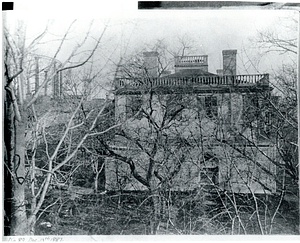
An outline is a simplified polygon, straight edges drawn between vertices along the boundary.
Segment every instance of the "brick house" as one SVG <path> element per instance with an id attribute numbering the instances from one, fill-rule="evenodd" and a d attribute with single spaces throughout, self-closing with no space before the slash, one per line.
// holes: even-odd
<path id="1" fill-rule="evenodd" d="M 157 188 L 166 188 L 176 191 L 189 191 L 207 185 L 217 188 L 242 193 L 252 192 L 259 193 L 270 193 L 276 191 L 276 167 L 273 162 L 277 160 L 275 146 L 266 139 L 270 134 L 270 112 L 268 108 L 267 101 L 271 96 L 272 89 L 269 84 L 269 74 L 237 75 L 236 50 L 223 50 L 223 69 L 212 73 L 208 72 L 208 55 L 192 56 L 181 56 L 175 58 L 175 73 L 165 72 L 160 73 L 158 52 L 144 52 L 144 71 L 138 76 L 127 77 L 123 71 L 118 70 L 115 80 L 115 118 L 117 122 L 122 122 L 123 136 L 117 134 L 114 141 L 110 144 L 115 153 L 127 158 L 133 158 L 136 171 L 146 180 L 150 178 L 149 161 L 152 161 L 152 178 Z M 133 173 L 127 164 L 114 157 L 106 160 L 105 168 L 106 190 L 144 190 L 148 187 L 134 178 Z M 154 147 L 156 152 L 151 155 Z"/>

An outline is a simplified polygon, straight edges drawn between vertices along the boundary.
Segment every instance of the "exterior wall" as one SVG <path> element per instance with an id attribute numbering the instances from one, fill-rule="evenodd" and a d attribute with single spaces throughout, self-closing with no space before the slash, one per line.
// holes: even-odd
<path id="1" fill-rule="evenodd" d="M 147 190 L 147 188 L 135 179 L 132 175 L 129 168 L 128 164 L 125 164 L 125 163 L 115 159 L 106 159 L 105 166 L 105 175 L 106 179 L 105 188 L 107 190 L 115 191 L 124 190 L 135 190 L 139 191 L 143 190 Z M 134 156 L 132 155 L 138 156 L 135 158 L 139 158 L 144 156 L 145 155 L 140 154 L 138 155 L 136 154 L 132 151 L 122 151 L 121 153 L 125 156 L 126 154 L 127 156 L 129 152 L 129 155 Z M 142 174 L 145 174 L 145 170 L 143 170 L 143 167 L 137 165 L 137 171 Z M 120 153 L 120 151 L 115 151 L 119 153 Z M 134 161 L 137 162 L 137 160 Z M 143 158 L 146 159 L 145 157 Z"/>
<path id="2" fill-rule="evenodd" d="M 246 138 L 252 132 L 248 129 L 243 128 L 243 99 L 246 94 L 234 93 L 219 93 L 214 95 L 217 99 L 218 118 L 208 118 L 205 109 L 205 97 L 212 95 L 210 94 L 181 95 L 189 99 L 190 105 L 190 109 L 185 109 L 181 116 L 182 120 L 176 126 L 176 130 L 184 138 L 189 139 L 192 133 L 195 139 L 198 139 L 194 147 L 190 147 L 186 152 L 188 155 L 178 174 L 169 182 L 168 186 L 171 190 L 182 191 L 191 190 L 201 187 L 202 183 L 207 183 L 207 178 L 203 178 L 208 168 L 212 170 L 217 167 L 217 186 L 223 189 L 240 193 L 262 193 L 276 190 L 276 184 L 272 176 L 264 172 L 261 168 L 261 166 L 272 173 L 276 174 L 276 166 L 270 162 L 270 158 L 276 159 L 276 148 L 266 144 L 262 145 L 257 148 L 249 145 L 242 146 L 235 143 L 236 149 L 224 144 L 221 145 L 216 139 L 223 140 L 228 140 L 233 139 L 232 129 L 242 132 Z M 132 177 L 128 164 L 115 160 L 109 160 L 106 164 L 106 190 L 145 190 L 148 189 Z M 123 149 L 115 152 L 135 159 L 138 171 L 145 177 L 147 169 L 146 166 L 149 160 L 146 154 L 141 153 L 140 149 L 134 149 L 134 144 L 123 144 Z M 164 104 L 164 95 L 161 96 L 153 95 L 152 105 L 154 110 L 153 116 L 156 122 L 162 122 L 163 113 L 162 104 Z M 134 131 L 147 126 L 148 120 L 145 118 L 126 121 L 126 132 Z M 116 112 L 125 112 L 126 95 L 116 97 Z M 208 161 L 203 160 L 204 156 L 207 152 L 215 157 L 215 159 Z M 143 108 L 147 109 L 149 99 L 149 95 L 144 95 L 144 101 Z M 163 159 L 163 152 L 157 155 L 156 160 L 159 161 Z M 174 134 L 173 128 L 169 127 L 169 134 Z M 140 135 L 145 138 L 150 135 L 146 133 Z M 176 151 L 178 156 L 184 152 Z M 244 151 L 244 156 L 238 151 Z M 172 164 L 171 158 L 167 163 Z M 200 142 L 201 135 L 204 141 Z"/>
<path id="3" fill-rule="evenodd" d="M 202 158 L 204 154 L 196 148 L 189 152 L 194 155 L 186 160 L 182 166 L 180 171 L 168 184 L 166 189 L 177 191 L 190 191 L 201 187 L 210 184 L 206 176 L 207 168 L 217 168 L 217 180 L 216 185 L 219 189 L 241 193 L 270 193 L 276 191 L 276 183 L 273 177 L 263 171 L 260 167 L 261 165 L 272 173 L 276 174 L 276 166 L 269 161 L 266 157 L 259 154 L 253 154 L 253 148 L 250 147 L 246 149 L 252 154 L 252 160 L 247 160 L 236 151 L 222 146 L 215 146 L 211 151 L 218 159 L 203 164 Z M 147 188 L 135 179 L 131 173 L 128 165 L 123 162 L 114 159 L 106 160 L 106 190 L 147 190 Z M 143 154 L 128 150 L 120 152 L 124 155 L 134 157 L 138 172 L 145 177 L 147 171 L 143 165 L 143 161 L 147 163 L 148 157 Z M 276 156 L 275 147 L 263 147 L 258 148 L 272 157 Z M 156 184 L 160 183 L 156 178 Z"/>
<path id="4" fill-rule="evenodd" d="M 184 105 L 184 109 L 172 123 L 164 135 L 176 138 L 176 136 L 188 141 L 189 147 L 177 147 L 173 144 L 168 146 L 172 154 L 167 159 L 163 149 L 155 154 L 155 159 L 160 167 L 158 172 L 166 176 L 174 169 L 176 159 L 184 155 L 184 160 L 178 173 L 164 185 L 160 185 L 158 179 L 154 179 L 153 183 L 168 189 L 180 191 L 192 190 L 214 182 L 216 186 L 222 189 L 242 193 L 255 193 L 274 192 L 276 188 L 276 184 L 272 176 L 276 171 L 276 166 L 270 161 L 276 158 L 276 148 L 269 144 L 262 144 L 255 148 L 252 144 L 258 144 L 257 132 L 253 137 L 253 131 L 245 125 L 244 116 L 247 100 L 253 92 L 262 92 L 255 86 L 261 76 L 254 76 L 245 79 L 245 75 L 238 75 L 242 77 L 229 77 L 232 83 L 217 83 L 216 79 L 208 83 L 193 83 L 191 87 L 186 84 L 182 87 L 173 80 L 172 86 L 168 83 L 161 83 L 154 89 L 162 95 L 153 95 L 151 105 L 153 109 L 152 118 L 160 125 L 167 110 L 168 95 L 177 95 L 175 105 Z M 129 119 L 126 108 L 130 99 L 139 93 L 143 98 L 143 109 L 149 111 L 150 94 L 143 94 L 145 89 L 128 89 L 124 86 L 119 86 L 124 89 L 118 93 L 126 95 L 116 95 L 116 118 L 124 122 L 124 130 L 138 139 L 150 144 L 155 140 L 155 135 L 148 119 L 136 116 Z M 106 190 L 145 190 L 148 189 L 132 177 L 128 164 L 115 160 L 107 160 L 106 165 Z M 116 146 L 116 153 L 127 157 L 134 158 L 137 171 L 145 178 L 149 156 L 133 144 L 117 141 Z M 207 56 L 186 56 L 175 59 L 175 73 L 184 69 L 198 69 L 207 72 Z M 223 69 L 218 71 L 218 76 L 236 75 L 236 50 L 224 50 L 223 55 Z M 146 68 L 151 77 L 157 75 L 157 52 L 148 52 L 144 54 Z M 241 134 L 245 138 L 242 144 L 239 138 Z M 257 122 L 251 120 L 251 126 L 256 126 Z M 265 86 L 266 92 L 270 91 L 269 87 Z M 244 142 L 248 139 L 254 143 Z M 241 86 L 237 87 L 238 82 Z"/>
<path id="5" fill-rule="evenodd" d="M 276 173 L 276 167 L 266 156 L 262 155 L 263 154 L 257 151 L 259 150 L 272 158 L 276 158 L 276 148 L 267 146 L 267 147 L 262 146 L 258 148 L 250 147 L 245 148 L 246 151 L 251 159 L 247 159 L 239 153 L 229 148 L 226 149 L 226 154 L 220 162 L 220 183 L 221 187 L 229 191 L 233 191 L 237 193 L 270 193 L 276 191 L 276 183 L 273 177 L 264 171 L 262 167 L 274 174 Z M 215 148 L 220 150 L 224 148 Z M 241 147 L 238 149 L 242 149 Z M 223 151 L 223 155 L 225 155 Z"/>

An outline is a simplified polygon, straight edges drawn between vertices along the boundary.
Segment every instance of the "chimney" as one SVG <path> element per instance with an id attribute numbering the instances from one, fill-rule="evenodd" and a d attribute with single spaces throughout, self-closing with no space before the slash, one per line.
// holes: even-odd
<path id="1" fill-rule="evenodd" d="M 223 57 L 223 75 L 236 75 L 236 58 L 237 50 L 224 50 L 222 51 Z"/>
<path id="2" fill-rule="evenodd" d="M 216 71 L 218 76 L 223 76 L 223 69 L 217 69 Z"/>
<path id="3" fill-rule="evenodd" d="M 144 57 L 144 66 L 146 70 L 147 75 L 150 77 L 157 77 L 158 75 L 158 52 L 145 52 L 143 53 Z"/>

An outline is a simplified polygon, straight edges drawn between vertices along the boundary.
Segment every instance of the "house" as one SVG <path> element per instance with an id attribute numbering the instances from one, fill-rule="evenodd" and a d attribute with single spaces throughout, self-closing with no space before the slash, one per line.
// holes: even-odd
<path id="1" fill-rule="evenodd" d="M 121 132 L 116 134 L 114 141 L 110 144 L 113 156 L 105 162 L 106 190 L 154 190 L 163 188 L 176 191 L 190 191 L 201 187 L 222 189 L 240 193 L 270 193 L 276 191 L 276 149 L 269 139 L 271 131 L 270 120 L 270 112 L 268 102 L 271 96 L 272 89 L 269 84 L 269 74 L 237 75 L 236 50 L 223 50 L 223 69 L 217 70 L 215 74 L 208 71 L 208 55 L 188 56 L 175 57 L 175 73 L 163 72 L 159 69 L 159 52 L 144 52 L 143 68 L 131 73 L 123 67 L 118 68 L 115 80 L 115 120 L 123 124 Z"/>

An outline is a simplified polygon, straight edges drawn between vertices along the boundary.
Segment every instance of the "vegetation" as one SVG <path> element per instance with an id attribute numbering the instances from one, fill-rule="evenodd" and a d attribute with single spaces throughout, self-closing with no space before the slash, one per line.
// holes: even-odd
<path id="1" fill-rule="evenodd" d="M 150 218 L 152 215 L 151 198 L 144 192 L 128 192 L 124 191 L 122 194 L 111 192 L 99 197 L 91 196 L 85 196 L 75 199 L 75 208 L 70 201 L 62 205 L 58 203 L 52 210 L 46 210 L 44 214 L 37 224 L 36 235 L 73 235 L 77 234 L 90 235 L 141 235 L 150 234 Z M 207 205 L 203 204 L 203 197 L 196 192 L 173 194 L 168 210 L 160 222 L 157 229 L 156 234 L 204 234 L 213 235 L 262 234 L 253 213 L 255 206 L 253 201 L 249 196 L 235 195 L 229 195 L 236 200 L 236 205 L 231 204 L 228 196 L 226 207 L 220 200 L 221 198 L 217 195 L 211 196 L 217 198 L 214 205 Z M 278 205 L 281 197 L 271 196 L 259 198 L 259 202 L 262 226 L 264 234 L 297 234 L 297 226 L 294 215 L 290 212 L 291 206 L 288 202 L 281 203 L 280 209 L 276 213 L 276 217 L 273 217 L 276 210 L 273 205 Z M 236 215 L 236 209 L 241 219 L 235 216 L 233 221 L 230 217 Z M 65 201 L 70 200 L 68 196 L 64 196 Z M 242 219 L 243 227 L 238 221 Z"/>
<path id="2" fill-rule="evenodd" d="M 100 108 L 87 112 L 82 108 L 87 97 L 81 95 L 81 99 L 64 99 L 63 104 L 58 101 L 62 98 L 61 81 L 62 72 L 82 67 L 90 60 L 97 49 L 105 31 L 105 27 L 100 35 L 94 41 L 92 49 L 82 55 L 82 59 L 78 61 L 77 56 L 85 45 L 90 35 L 89 29 L 81 40 L 73 49 L 70 55 L 66 57 L 63 63 L 58 62 L 56 58 L 67 41 L 67 37 L 71 32 L 76 21 L 72 21 L 61 38 L 57 49 L 52 57 L 46 59 L 39 55 L 38 48 L 48 32 L 49 25 L 33 40 L 27 41 L 23 23 L 19 22 L 17 36 L 12 35 L 8 28 L 4 27 L 4 49 L 5 82 L 4 111 L 5 119 L 4 123 L 5 137 L 5 165 L 4 169 L 5 181 L 4 191 L 5 195 L 5 235 L 23 235 L 34 234 L 35 224 L 37 220 L 43 212 L 41 210 L 48 192 L 55 182 L 62 177 L 64 183 L 68 181 L 67 176 L 61 173 L 71 160 L 75 160 L 78 151 L 88 137 L 107 132 L 103 130 L 98 132 L 94 131 L 98 119 L 107 105 L 103 104 Z M 54 100 L 50 100 L 40 95 L 46 92 L 49 83 L 53 84 L 52 93 Z M 66 174 L 71 175 L 78 164 L 74 163 Z M 76 80 L 85 80 L 86 77 L 78 75 Z M 30 196 L 25 194 L 26 188 L 30 188 Z M 45 73 L 44 78 L 40 83 L 41 73 Z M 32 77 L 36 79 L 32 90 Z M 31 150 L 30 156 L 26 156 L 26 152 Z M 36 164 L 36 154 L 38 161 L 40 168 Z M 94 117 L 89 119 L 90 115 Z"/>
<path id="3" fill-rule="evenodd" d="M 17 36 L 12 35 L 8 28 L 4 28 L 4 65 L 5 69 L 4 124 L 5 131 L 4 178 L 5 235 L 23 235 L 118 234 L 297 234 L 299 222 L 298 161 L 296 102 L 296 68 L 292 65 L 285 65 L 273 75 L 274 93 L 264 92 L 243 91 L 245 111 L 239 115 L 234 109 L 230 118 L 223 108 L 230 100 L 237 111 L 240 100 L 238 96 L 218 94 L 218 103 L 213 96 L 195 98 L 190 93 L 179 92 L 175 89 L 158 90 L 150 84 L 142 93 L 131 95 L 133 99 L 120 111 L 113 100 L 90 99 L 93 88 L 92 83 L 101 75 L 92 69 L 92 60 L 98 50 L 106 28 L 97 38 L 92 38 L 90 28 L 72 49 L 71 54 L 61 63 L 56 58 L 66 44 L 76 22 L 72 22 L 59 40 L 58 48 L 51 57 L 46 58 L 38 54 L 39 46 L 49 32 L 47 27 L 29 43 L 23 31 L 18 32 Z M 153 70 L 145 67 L 141 52 L 136 55 L 122 58 L 118 64 L 115 80 L 120 76 L 144 82 L 152 79 Z M 177 51 L 169 50 L 163 41 L 158 41 L 151 50 L 158 53 L 158 76 L 163 76 L 170 67 L 175 56 L 184 55 L 190 44 L 181 38 Z M 292 39 L 288 42 L 269 33 L 261 33 L 257 42 L 268 48 L 266 52 L 281 51 L 293 54 L 295 45 Z M 216 166 L 220 161 L 226 165 L 226 173 Z M 258 194 L 252 185 L 258 185 L 264 190 Z M 220 172 L 226 179 L 220 181 L 215 176 Z M 198 173 L 201 183 L 195 180 L 194 172 Z M 47 94 L 52 83 L 52 98 Z M 113 167 L 117 173 L 113 174 L 107 171 Z M 88 51 L 81 52 L 88 42 Z M 61 79 L 67 84 L 62 88 Z M 20 21 L 19 31 L 24 29 Z M 116 149 L 121 144 L 123 151 Z"/>

